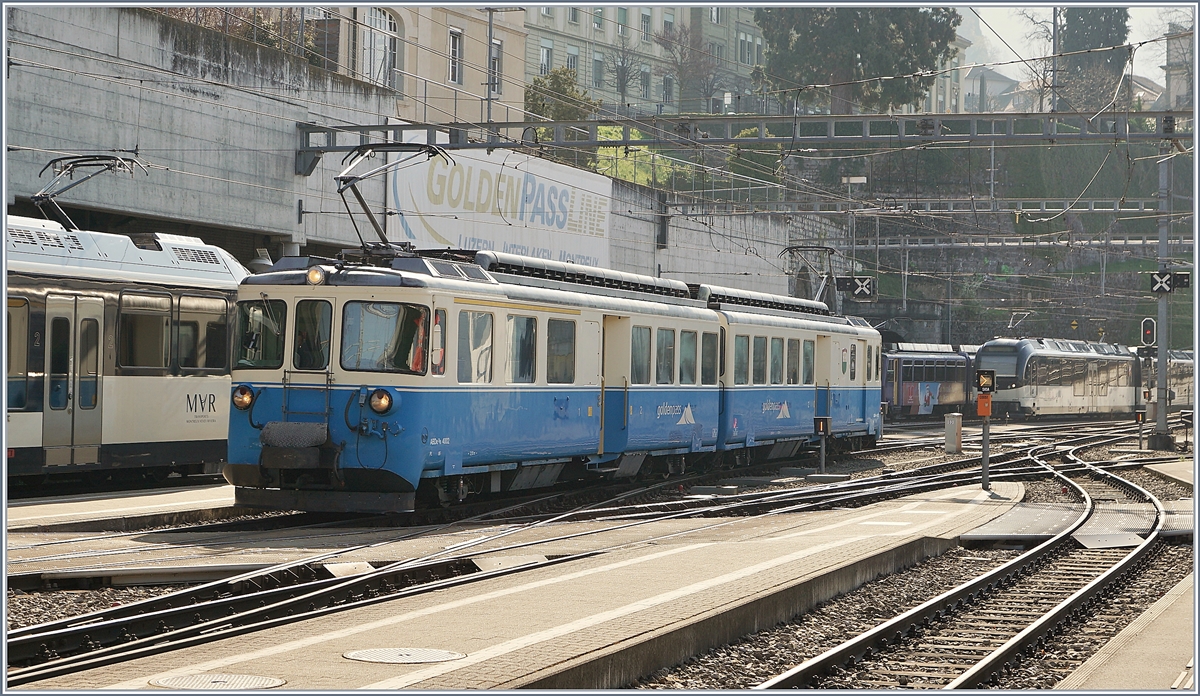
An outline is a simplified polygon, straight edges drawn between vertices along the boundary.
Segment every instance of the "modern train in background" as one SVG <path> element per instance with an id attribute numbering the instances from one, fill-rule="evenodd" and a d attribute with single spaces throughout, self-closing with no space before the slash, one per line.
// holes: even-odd
<path id="1" fill-rule="evenodd" d="M 995 370 L 996 384 L 992 405 L 992 415 L 1030 416 L 1053 415 L 1102 415 L 1131 414 L 1156 399 L 1157 361 L 1155 357 L 1139 357 L 1139 352 L 1149 352 L 1150 348 L 1135 349 L 1122 345 L 1047 338 L 999 338 L 982 344 L 976 355 L 976 368 Z M 1194 351 L 1170 351 L 1168 359 L 1168 388 L 1173 395 L 1168 404 L 1170 411 L 1191 408 L 1194 404 Z"/>
<path id="2" fill-rule="evenodd" d="M 230 381 L 228 331 L 238 284 L 248 273 L 228 252 L 192 237 L 157 234 L 136 237 L 69 229 L 50 221 L 8 215 L 5 240 L 7 259 L 7 474 L 10 480 L 42 481 L 48 474 L 85 472 L 88 478 L 164 478 L 172 473 L 217 473 L 226 458 Z"/>
<path id="3" fill-rule="evenodd" d="M 784 458 L 819 440 L 815 417 L 827 418 L 835 443 L 869 447 L 880 434 L 881 335 L 860 318 L 832 316 L 824 303 L 670 280 L 487 251 L 412 253 L 393 246 L 354 258 L 289 257 L 241 283 L 234 329 L 229 460 L 223 469 L 240 505 L 282 509 L 392 512 L 412 510 L 419 499 L 430 504 L 457 502 L 471 496 L 537 488 L 572 479 L 645 476 L 659 478 L 699 468 Z"/>
<path id="4" fill-rule="evenodd" d="M 993 397 L 992 414 L 997 416 L 1030 417 L 1045 415 L 1102 415 L 1131 414 L 1156 398 L 1157 360 L 1153 347 L 1131 348 L 1123 345 L 1050 338 L 996 338 L 980 346 L 905 343 L 885 344 L 883 393 L 885 415 L 891 420 L 935 417 L 956 411 L 972 417 L 978 394 L 973 390 L 976 369 L 995 370 L 998 388 Z M 1194 352 L 1177 350 L 1169 352 L 1168 374 L 1171 410 L 1188 409 L 1194 404 Z"/>

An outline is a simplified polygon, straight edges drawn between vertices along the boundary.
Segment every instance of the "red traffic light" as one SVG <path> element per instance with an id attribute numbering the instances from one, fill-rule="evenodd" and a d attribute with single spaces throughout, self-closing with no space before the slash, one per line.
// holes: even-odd
<path id="1" fill-rule="evenodd" d="M 1156 341 L 1156 321 L 1152 318 L 1143 318 L 1141 325 L 1141 343 L 1146 346 L 1154 345 Z"/>

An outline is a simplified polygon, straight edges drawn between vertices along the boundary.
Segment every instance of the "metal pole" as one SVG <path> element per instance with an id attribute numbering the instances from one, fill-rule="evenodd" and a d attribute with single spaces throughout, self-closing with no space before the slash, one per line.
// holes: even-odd
<path id="1" fill-rule="evenodd" d="M 990 416 L 984 416 L 983 418 L 981 466 L 982 470 L 982 475 L 981 482 L 983 490 L 990 490 L 989 477 L 989 445 L 990 423 Z"/>
<path id="2" fill-rule="evenodd" d="M 1057 66 L 1058 40 L 1058 7 L 1052 7 L 1052 64 L 1051 69 L 1052 73 L 1051 92 L 1051 112 L 1057 112 L 1058 73 Z"/>
<path id="3" fill-rule="evenodd" d="M 1168 402 L 1167 364 L 1169 341 L 1168 312 L 1168 293 L 1160 293 L 1158 299 L 1157 339 L 1158 345 L 1157 353 L 1156 416 L 1155 428 L 1149 442 L 1149 449 L 1174 451 L 1174 441 L 1167 426 Z M 1158 223 L 1159 234 L 1158 253 L 1158 265 L 1160 274 L 1167 270 L 1170 195 L 1169 176 L 1169 167 L 1171 147 L 1169 142 L 1165 141 L 1160 145 Z"/>
<path id="4" fill-rule="evenodd" d="M 826 436 L 823 432 L 820 439 L 820 461 L 819 459 L 820 473 L 822 474 L 826 473 Z"/>
<path id="5" fill-rule="evenodd" d="M 908 268 L 909 252 L 907 246 L 907 237 L 902 237 L 903 254 L 902 279 L 902 297 L 901 312 L 907 312 L 907 300 Z"/>
<path id="6" fill-rule="evenodd" d="M 876 284 L 879 284 L 880 253 L 880 247 L 879 243 L 880 233 L 880 215 L 875 216 L 876 221 L 875 230 L 875 268 Z"/>

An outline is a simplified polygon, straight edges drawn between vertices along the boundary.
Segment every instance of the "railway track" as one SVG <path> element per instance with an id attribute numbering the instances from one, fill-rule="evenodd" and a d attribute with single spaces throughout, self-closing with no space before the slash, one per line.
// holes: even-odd
<path id="1" fill-rule="evenodd" d="M 556 521 L 591 519 L 614 522 L 613 526 L 572 534 L 487 548 L 489 554 L 675 518 L 703 516 L 725 518 L 704 528 L 735 523 L 744 517 L 802 510 L 855 505 L 978 481 L 977 459 L 968 459 L 836 484 L 750 494 L 732 499 L 689 500 L 684 504 L 585 505 L 566 513 L 534 519 L 506 529 L 424 557 L 389 564 L 349 578 L 331 577 L 321 571 L 321 562 L 366 546 L 354 546 L 105 611 L 9 632 L 9 684 L 20 685 L 61 674 L 213 640 L 390 599 L 595 555 L 609 548 L 556 558 L 518 568 L 487 570 L 473 560 L 471 549 L 495 544 L 512 535 Z M 1027 453 L 1016 451 L 994 460 L 993 479 L 1046 476 L 1050 468 Z M 1089 434 L 1072 440 L 1076 448 L 1113 440 L 1115 436 Z M 637 499 L 645 490 L 622 493 L 620 499 Z M 398 541 L 394 538 L 372 546 Z"/>
<path id="2" fill-rule="evenodd" d="M 995 683 L 1020 660 L 1081 619 L 1090 608 L 1134 577 L 1158 551 L 1165 512 L 1160 502 L 1142 488 L 1078 459 L 1075 447 L 1062 454 L 1054 447 L 1030 452 L 1030 458 L 1075 491 L 1085 504 L 1082 514 L 1068 529 L 1010 562 L 894 618 L 759 685 L 759 689 L 796 688 L 974 688 Z M 1131 501 L 1150 503 L 1155 512 L 1134 548 L 1088 548 L 1074 537 L 1102 505 L 1117 506 Z M 1056 468 L 1046 460 L 1061 455 L 1067 462 Z"/>

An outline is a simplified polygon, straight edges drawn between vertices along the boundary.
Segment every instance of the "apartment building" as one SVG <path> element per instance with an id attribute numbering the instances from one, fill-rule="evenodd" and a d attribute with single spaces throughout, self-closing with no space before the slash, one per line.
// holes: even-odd
<path id="1" fill-rule="evenodd" d="M 744 8 L 672 6 L 541 6 L 526 8 L 525 29 L 528 33 L 525 60 L 527 82 L 563 66 L 575 69 L 580 88 L 603 103 L 607 112 L 638 115 L 689 112 L 721 113 L 734 110 L 759 111 L 764 100 L 751 97 L 750 70 L 764 60 L 762 37 L 753 20 L 753 10 Z"/>

